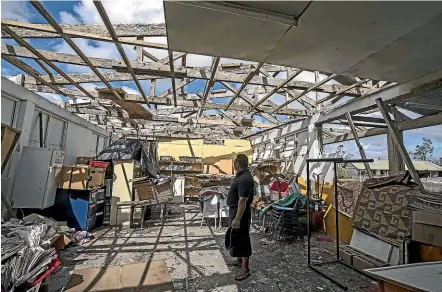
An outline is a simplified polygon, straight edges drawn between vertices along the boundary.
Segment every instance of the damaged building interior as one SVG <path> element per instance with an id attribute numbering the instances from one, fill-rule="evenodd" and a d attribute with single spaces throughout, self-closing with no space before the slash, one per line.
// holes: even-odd
<path id="1" fill-rule="evenodd" d="M 442 2 L 252 1 L 2 1 L 1 88 L 2 156 L 1 291 L 352 291 L 371 292 L 442 291 L 442 157 L 437 161 L 411 155 L 407 131 L 425 131 L 438 136 L 442 131 Z M 252 249 L 250 272 L 239 282 L 225 235 L 230 225 L 229 187 L 237 181 L 239 157 L 247 156 L 254 185 L 249 224 Z M 367 140 L 380 136 L 385 146 L 385 157 L 369 149 Z M 439 136 L 428 153 L 442 153 L 442 140 Z M 352 145 L 356 152 L 351 156 L 338 145 Z"/>

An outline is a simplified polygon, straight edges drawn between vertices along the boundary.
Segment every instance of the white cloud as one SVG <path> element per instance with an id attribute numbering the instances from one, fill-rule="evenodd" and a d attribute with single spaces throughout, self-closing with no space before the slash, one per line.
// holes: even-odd
<path id="1" fill-rule="evenodd" d="M 6 19 L 27 22 L 31 19 L 32 15 L 31 11 L 28 8 L 25 1 L 1 1 L 1 17 Z"/>
<path id="2" fill-rule="evenodd" d="M 166 20 L 164 20 L 163 0 L 151 0 L 147 1 L 141 0 L 125 0 L 123 1 L 104 1 L 102 2 L 105 8 L 107 14 L 112 23 L 162 23 Z M 102 24 L 101 18 L 92 1 L 83 0 L 82 2 L 74 6 L 74 10 L 80 17 L 82 22 L 86 24 Z"/>
<path id="3" fill-rule="evenodd" d="M 63 24 L 81 24 L 81 21 L 75 17 L 70 13 L 65 11 L 62 11 L 59 13 L 60 17 L 60 23 Z"/>

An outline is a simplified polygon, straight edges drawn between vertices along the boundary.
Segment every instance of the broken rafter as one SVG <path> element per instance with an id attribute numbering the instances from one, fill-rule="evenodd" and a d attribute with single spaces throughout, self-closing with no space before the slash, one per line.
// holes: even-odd
<path id="1" fill-rule="evenodd" d="M 122 99 L 119 95 L 113 88 L 110 84 L 95 67 L 88 58 L 78 47 L 70 38 L 69 36 L 65 35 L 62 29 L 47 11 L 43 7 L 39 2 L 35 1 L 31 1 L 31 3 L 40 14 L 47 20 L 54 30 L 58 32 L 59 34 L 77 54 L 90 68 L 95 74 L 109 89 L 114 95 L 118 99 Z M 41 59 L 42 54 L 34 49 L 32 48 L 31 52 Z M 93 99 L 94 97 L 87 92 L 84 88 L 82 91 L 88 93 L 85 95 Z M 70 77 L 71 83 L 75 85 L 76 82 Z M 62 76 L 67 74 L 62 72 Z M 56 71 L 60 74 L 60 70 Z"/>
<path id="2" fill-rule="evenodd" d="M 331 80 L 337 76 L 337 74 L 331 74 L 331 75 L 324 79 L 314 84 L 310 87 L 302 92 L 296 95 L 296 96 L 280 105 L 276 110 L 275 108 L 275 112 L 280 109 L 288 105 L 297 100 L 301 97 L 310 92 L 314 90 L 325 83 Z"/>
<path id="3" fill-rule="evenodd" d="M 200 107 L 198 116 L 201 117 L 203 113 L 206 102 L 211 89 L 213 86 L 215 82 L 215 75 L 217 71 L 219 62 L 220 61 L 220 57 L 215 57 L 213 60 L 211 69 L 211 73 L 210 78 L 206 83 L 205 89 L 202 98 L 201 103 L 201 107 Z"/>
<path id="4" fill-rule="evenodd" d="M 258 106 L 264 102 L 274 94 L 280 89 L 290 82 L 293 79 L 297 76 L 303 71 L 301 70 L 297 70 L 289 76 L 288 77 L 288 78 L 284 80 L 273 89 L 259 101 L 252 107 L 251 111 L 255 110 Z"/>
<path id="5" fill-rule="evenodd" d="M 136 75 L 124 50 L 122 46 L 118 41 L 117 35 L 113 27 L 101 1 L 94 1 L 94 4 L 110 35 L 119 53 L 127 67 L 128 70 L 131 76 L 147 105 L 149 106 L 149 102 L 147 97 L 138 79 L 137 79 Z"/>

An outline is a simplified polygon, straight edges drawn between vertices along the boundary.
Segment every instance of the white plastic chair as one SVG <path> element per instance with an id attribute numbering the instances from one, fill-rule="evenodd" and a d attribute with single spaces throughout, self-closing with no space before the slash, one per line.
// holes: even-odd
<path id="1" fill-rule="evenodd" d="M 202 226 L 205 218 L 214 218 L 215 220 L 215 229 L 217 226 L 218 208 L 218 204 L 219 200 L 217 195 L 213 195 L 209 198 L 203 201 L 203 209 L 201 222 L 201 226 Z"/>
<path id="2" fill-rule="evenodd" d="M 224 218 L 228 218 L 229 216 L 229 207 L 227 205 L 226 199 L 220 199 L 219 216 L 219 228 L 223 227 L 222 226 L 222 219 Z"/>

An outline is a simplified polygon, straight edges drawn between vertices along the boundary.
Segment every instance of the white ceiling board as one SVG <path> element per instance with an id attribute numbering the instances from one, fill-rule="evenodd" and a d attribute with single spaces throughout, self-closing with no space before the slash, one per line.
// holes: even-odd
<path id="1" fill-rule="evenodd" d="M 442 13 L 440 15 L 424 25 L 421 26 L 362 61 L 348 70 L 344 73 L 349 75 L 380 80 L 387 80 L 395 82 L 404 82 L 426 74 L 427 73 L 442 68 Z"/>
<path id="2" fill-rule="evenodd" d="M 442 11 L 442 2 L 405 1 L 395 2 L 383 2 L 379 1 L 369 2 L 332 2 L 326 1 L 312 2 L 299 19 L 298 26 L 294 26 L 286 33 L 289 26 L 216 10 L 193 6 L 187 4 L 165 1 L 166 19 L 170 48 L 177 51 L 254 61 L 263 61 L 274 64 L 333 73 L 341 73 L 364 78 L 401 82 L 416 78 L 440 68 L 441 56 L 440 42 L 442 33 L 439 18 Z M 236 1 L 243 5 L 289 15 L 298 15 L 308 2 L 258 1 Z"/>
<path id="3" fill-rule="evenodd" d="M 278 13 L 292 16 L 298 18 L 310 2 L 307 1 L 253 1 L 231 1 L 234 3 L 242 5 L 269 11 Z"/>
<path id="4" fill-rule="evenodd" d="M 284 37 L 268 58 L 266 62 L 277 64 L 336 73 L 342 72 L 382 49 L 399 38 L 434 18 L 442 12 L 442 2 L 383 2 L 330 2 L 313 2 L 299 20 L 298 27 L 293 27 Z"/>
<path id="5" fill-rule="evenodd" d="M 267 56 L 272 50 L 288 29 L 289 25 L 280 24 L 218 11 L 199 7 L 184 3 L 168 2 L 164 2 L 166 18 L 169 47 L 172 50 L 182 52 L 239 59 L 243 60 L 264 61 Z"/>

